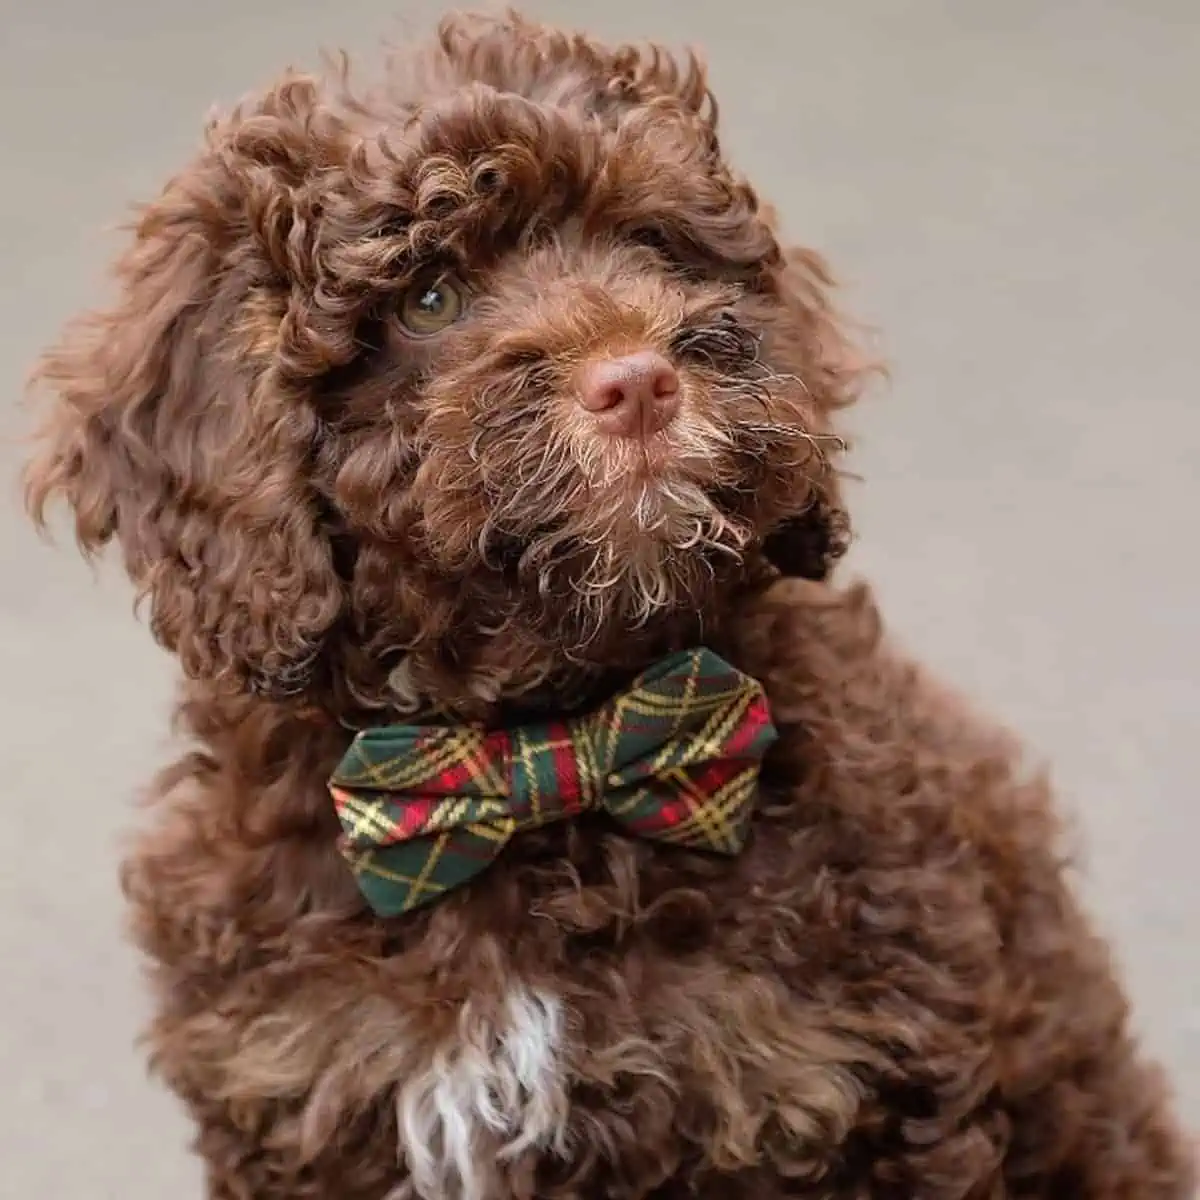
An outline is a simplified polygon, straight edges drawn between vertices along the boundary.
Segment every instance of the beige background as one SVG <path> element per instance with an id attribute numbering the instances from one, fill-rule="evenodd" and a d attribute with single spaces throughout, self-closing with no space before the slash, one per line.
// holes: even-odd
<path id="1" fill-rule="evenodd" d="M 791 233 L 827 251 L 847 281 L 849 305 L 880 328 L 895 379 L 860 415 L 857 566 L 875 578 L 897 632 L 1016 727 L 1053 763 L 1065 802 L 1079 813 L 1088 900 L 1119 945 L 1148 1045 L 1168 1060 L 1194 1123 L 1200 1124 L 1200 797 L 1197 793 L 1200 458 L 1200 7 L 1195 0 L 608 0 L 591 24 L 607 33 L 695 41 L 708 46 L 734 156 L 784 208 Z M 95 585 L 70 552 L 40 549 L 11 504 L 20 375 L 65 314 L 94 299 L 126 202 L 149 193 L 194 145 L 203 114 L 329 43 L 369 48 L 400 11 L 423 23 L 436 5 L 362 0 L 0 0 L 0 456 L 0 765 L 5 783 L 0 866 L 0 1197 L 53 1200 L 183 1200 L 200 1195 L 199 1171 L 183 1152 L 186 1130 L 170 1099 L 147 1083 L 131 1043 L 143 1009 L 134 960 L 121 942 L 114 865 L 137 787 L 165 752 L 169 667 L 130 616 L 126 589 L 110 571 Z M 583 2 L 534 3 L 547 16 L 586 22 Z"/>

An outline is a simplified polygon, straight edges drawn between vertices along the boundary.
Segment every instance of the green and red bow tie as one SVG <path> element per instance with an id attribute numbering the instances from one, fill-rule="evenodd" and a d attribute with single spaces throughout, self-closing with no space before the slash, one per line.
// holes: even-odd
<path id="1" fill-rule="evenodd" d="M 482 872 L 517 833 L 601 809 L 628 832 L 649 839 L 730 855 L 740 852 L 745 840 L 761 759 L 776 736 L 761 685 L 709 651 L 700 649 L 672 656 L 638 677 L 627 689 L 587 716 L 491 731 L 465 726 L 387 726 L 359 733 L 329 782 L 344 834 L 340 845 L 370 906 L 381 916 L 398 915 L 427 904 Z"/>

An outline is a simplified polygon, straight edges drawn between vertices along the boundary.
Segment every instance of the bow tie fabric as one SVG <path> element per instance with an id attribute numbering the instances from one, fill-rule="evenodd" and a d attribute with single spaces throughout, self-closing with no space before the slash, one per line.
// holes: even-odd
<path id="1" fill-rule="evenodd" d="M 401 725 L 376 728 L 359 733 L 329 781 L 343 835 L 339 844 L 369 905 L 381 916 L 396 916 L 430 903 L 484 871 L 517 833 L 600 809 L 631 835 L 732 856 L 744 847 L 762 756 L 776 738 L 762 686 L 705 648 L 676 654 L 647 671 L 597 710 L 582 716 L 491 731 L 469 726 Z"/>

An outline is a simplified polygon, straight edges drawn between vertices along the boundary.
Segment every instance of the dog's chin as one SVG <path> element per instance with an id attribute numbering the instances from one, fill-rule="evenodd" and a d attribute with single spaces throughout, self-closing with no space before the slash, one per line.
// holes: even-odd
<path id="1" fill-rule="evenodd" d="M 510 543 L 508 570 L 530 617 L 582 651 L 591 643 L 611 643 L 614 638 L 648 632 L 682 614 L 702 614 L 719 581 L 737 569 L 752 531 L 723 509 L 717 497 L 701 483 L 658 469 L 651 460 L 605 488 L 589 489 L 584 503 L 550 514 L 538 530 L 522 540 L 517 554 Z"/>

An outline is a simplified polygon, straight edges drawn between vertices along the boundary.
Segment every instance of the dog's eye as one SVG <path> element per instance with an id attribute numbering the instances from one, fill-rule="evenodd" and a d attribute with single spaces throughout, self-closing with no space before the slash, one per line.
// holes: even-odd
<path id="1" fill-rule="evenodd" d="M 428 337 L 441 331 L 459 319 L 465 306 L 465 295 L 461 285 L 444 274 L 422 277 L 404 294 L 400 309 L 400 320 L 409 333 L 417 337 Z"/>

